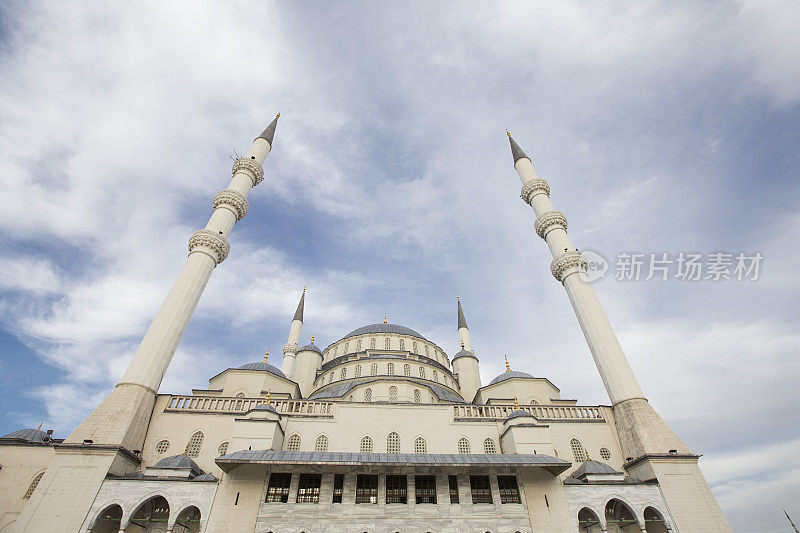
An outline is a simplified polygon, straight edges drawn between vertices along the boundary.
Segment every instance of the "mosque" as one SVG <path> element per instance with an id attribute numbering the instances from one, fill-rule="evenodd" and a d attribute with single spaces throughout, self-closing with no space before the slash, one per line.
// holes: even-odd
<path id="1" fill-rule="evenodd" d="M 610 405 L 583 405 L 562 396 L 556 384 L 506 364 L 506 371 L 483 384 L 461 300 L 457 300 L 457 333 L 462 350 L 452 355 L 412 328 L 384 322 L 358 327 L 325 347 L 313 338 L 301 346 L 306 289 L 291 320 L 280 369 L 268 358 L 221 370 L 188 396 L 158 391 L 161 381 L 212 272 L 228 256 L 230 231 L 248 213 L 248 193 L 264 179 L 263 163 L 272 147 L 278 116 L 234 164 L 231 184 L 214 197 L 209 223 L 189 238 L 189 256 L 118 385 L 72 433 L 62 439 L 40 428 L 15 431 L 0 438 L 0 533 L 77 532 L 107 533 L 162 532 L 350 533 L 721 532 L 731 530 L 698 465 L 699 455 L 689 450 L 648 403 L 586 275 L 586 259 L 569 242 L 566 216 L 553 208 L 549 184 L 537 175 L 528 156 L 509 135 L 514 167 L 522 182 L 522 199 L 535 210 L 534 228 L 552 253 L 551 274 L 564 286 L 608 394 Z"/>

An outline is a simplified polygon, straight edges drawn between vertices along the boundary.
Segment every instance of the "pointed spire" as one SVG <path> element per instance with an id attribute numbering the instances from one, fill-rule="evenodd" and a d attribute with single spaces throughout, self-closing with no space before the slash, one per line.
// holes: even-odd
<path id="1" fill-rule="evenodd" d="M 275 118 L 267 127 L 257 138 L 261 138 L 264 139 L 272 145 L 278 119 L 280 116 L 279 112 Z"/>
<path id="2" fill-rule="evenodd" d="M 506 372 L 510 372 L 511 371 L 510 366 L 507 355 L 504 356 L 505 360 Z"/>
<path id="3" fill-rule="evenodd" d="M 304 303 L 304 299 L 306 292 L 306 287 L 304 287 L 299 303 L 293 318 L 293 321 L 297 320 L 303 323 Z"/>
<path id="4" fill-rule="evenodd" d="M 515 164 L 519 159 L 524 158 L 530 159 L 514 140 L 510 134 L 507 129 L 507 134 L 510 142 L 512 154 Z"/>
<path id="5" fill-rule="evenodd" d="M 458 309 L 458 329 L 464 328 L 468 328 L 464 315 L 460 300 L 460 297 L 457 293 Z"/>

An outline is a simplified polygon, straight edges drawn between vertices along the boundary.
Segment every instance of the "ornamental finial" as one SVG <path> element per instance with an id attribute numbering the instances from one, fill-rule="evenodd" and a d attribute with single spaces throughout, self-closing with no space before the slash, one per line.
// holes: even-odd
<path id="1" fill-rule="evenodd" d="M 510 372 L 511 371 L 510 366 L 507 355 L 504 356 L 505 360 L 506 372 Z"/>
<path id="2" fill-rule="evenodd" d="M 40 430 L 41 430 L 41 429 L 43 425 L 43 421 L 45 420 L 42 420 L 37 429 Z"/>
<path id="3" fill-rule="evenodd" d="M 388 322 L 388 315 L 385 315 L 384 318 L 384 324 L 387 324 Z"/>
<path id="4" fill-rule="evenodd" d="M 313 345 L 314 344 L 315 334 L 312 334 L 312 335 L 310 343 L 311 344 Z"/>
<path id="5" fill-rule="evenodd" d="M 461 343 L 460 341 L 462 352 L 465 348 L 465 345 L 463 340 L 462 338 Z"/>
<path id="6" fill-rule="evenodd" d="M 270 400 L 270 391 L 268 388 L 265 398 L 263 402 L 263 404 L 269 404 Z"/>
<path id="7" fill-rule="evenodd" d="M 510 133 L 508 129 L 506 131 L 508 137 L 510 137 Z"/>
<path id="8" fill-rule="evenodd" d="M 266 363 L 268 361 L 269 351 L 269 347 L 267 347 L 264 357 L 264 362 Z"/>
<path id="9" fill-rule="evenodd" d="M 514 397 L 514 406 L 515 410 L 519 410 L 519 406 L 517 397 Z"/>

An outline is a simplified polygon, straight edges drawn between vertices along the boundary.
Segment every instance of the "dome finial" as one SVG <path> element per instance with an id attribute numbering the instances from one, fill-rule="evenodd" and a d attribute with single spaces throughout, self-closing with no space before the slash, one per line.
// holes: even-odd
<path id="1" fill-rule="evenodd" d="M 465 345 L 463 339 L 462 339 L 460 343 L 461 345 L 461 350 L 463 351 L 465 349 Z"/>
<path id="2" fill-rule="evenodd" d="M 510 372 L 511 371 L 510 366 L 507 355 L 504 356 L 505 360 L 506 372 Z"/>
<path id="3" fill-rule="evenodd" d="M 315 334 L 312 334 L 312 335 L 310 343 L 311 344 L 313 345 L 314 344 Z"/>
<path id="4" fill-rule="evenodd" d="M 264 400 L 263 403 L 264 404 L 269 404 L 270 400 L 270 389 L 268 389 Z"/>
<path id="5" fill-rule="evenodd" d="M 515 411 L 518 410 L 519 410 L 519 406 L 517 397 L 515 395 L 514 400 L 514 405 Z"/>
<path id="6" fill-rule="evenodd" d="M 269 345 L 266 349 L 266 351 L 264 357 L 264 361 L 265 363 L 268 362 L 269 350 Z"/>
<path id="7" fill-rule="evenodd" d="M 42 420 L 37 428 L 38 430 L 42 430 L 41 429 L 43 425 L 44 420 Z"/>
<path id="8" fill-rule="evenodd" d="M 388 322 L 388 315 L 385 315 L 384 318 L 384 324 L 387 324 Z"/>

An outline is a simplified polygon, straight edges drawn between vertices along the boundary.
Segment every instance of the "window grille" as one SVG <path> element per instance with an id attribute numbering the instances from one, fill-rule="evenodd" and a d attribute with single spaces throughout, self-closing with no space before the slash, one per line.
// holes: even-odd
<path id="1" fill-rule="evenodd" d="M 496 449 L 494 441 L 490 438 L 486 438 L 484 442 L 484 453 L 489 454 L 496 454 Z"/>
<path id="2" fill-rule="evenodd" d="M 155 449 L 158 454 L 162 454 L 166 452 L 169 448 L 170 444 L 169 440 L 164 439 L 164 440 L 159 441 L 156 446 Z"/>
<path id="3" fill-rule="evenodd" d="M 472 501 L 473 504 L 488 503 L 493 503 L 491 492 L 490 481 L 488 476 L 470 476 L 470 485 Z"/>
<path id="4" fill-rule="evenodd" d="M 384 348 L 385 350 L 389 350 L 390 348 L 390 338 L 388 337 L 387 336 L 384 340 Z"/>
<path id="5" fill-rule="evenodd" d="M 427 445 L 426 440 L 422 437 L 417 437 L 414 442 L 414 453 L 419 454 L 423 454 L 427 453 Z"/>
<path id="6" fill-rule="evenodd" d="M 404 375 L 408 377 L 410 377 L 411 373 L 411 369 L 409 364 L 405 364 L 404 367 Z"/>
<path id="7" fill-rule="evenodd" d="M 425 377 L 425 367 L 421 367 L 423 366 L 419 367 L 419 377 L 424 379 Z"/>
<path id="8" fill-rule="evenodd" d="M 532 398 L 529 400 L 529 404 L 532 405 L 539 405 L 539 403 L 536 399 Z"/>
<path id="9" fill-rule="evenodd" d="M 386 504 L 407 504 L 407 479 L 405 475 L 386 475 Z"/>
<path id="10" fill-rule="evenodd" d="M 358 504 L 362 503 L 377 504 L 378 479 L 378 475 L 357 475 L 357 479 L 355 503 Z"/>
<path id="11" fill-rule="evenodd" d="M 583 462 L 587 460 L 585 451 L 582 445 L 578 439 L 574 438 L 570 440 L 570 446 L 572 450 L 575 461 L 579 462 Z"/>
<path id="12" fill-rule="evenodd" d="M 371 402 L 372 400 L 372 390 L 369 388 L 367 388 L 364 393 L 364 398 L 365 402 Z"/>
<path id="13" fill-rule="evenodd" d="M 355 377 L 361 377 L 362 368 L 361 365 L 356 365 L 355 370 Z"/>
<path id="14" fill-rule="evenodd" d="M 330 384 L 333 380 L 334 374 L 332 371 L 329 375 L 329 379 L 328 381 Z"/>
<path id="15" fill-rule="evenodd" d="M 438 374 L 436 370 L 435 369 L 432 373 L 432 377 L 433 381 L 437 381 L 438 383 Z"/>
<path id="16" fill-rule="evenodd" d="M 416 342 L 412 342 L 412 353 L 414 353 L 416 354 L 418 350 L 418 343 Z"/>
<path id="17" fill-rule="evenodd" d="M 343 488 L 344 474 L 335 474 L 334 482 L 333 491 L 332 503 L 342 503 Z"/>
<path id="18" fill-rule="evenodd" d="M 334 358 L 337 354 L 338 350 L 338 346 L 335 346 L 334 349 L 334 354 L 333 352 Z"/>
<path id="19" fill-rule="evenodd" d="M 346 355 L 348 352 L 349 354 L 349 342 L 346 342 L 344 345 L 343 351 L 343 355 Z"/>
<path id="20" fill-rule="evenodd" d="M 377 363 L 372 363 L 370 367 L 370 371 L 372 376 L 377 375 L 378 371 L 378 367 Z"/>
<path id="21" fill-rule="evenodd" d="M 404 339 L 400 339 L 399 342 L 399 347 L 400 351 L 404 351 L 405 349 L 405 343 Z"/>
<path id="22" fill-rule="evenodd" d="M 321 435 L 316 439 L 315 446 L 315 451 L 320 452 L 324 452 L 328 450 L 328 439 L 326 435 Z"/>
<path id="23" fill-rule="evenodd" d="M 360 446 L 360 453 L 373 453 L 373 442 L 372 437 L 366 436 L 361 439 Z"/>
<path id="24" fill-rule="evenodd" d="M 387 366 L 387 374 L 390 375 L 394 375 L 394 363 L 388 363 Z"/>
<path id="25" fill-rule="evenodd" d="M 357 352 L 361 351 L 362 341 L 360 340 L 358 340 L 356 344 L 356 352 Z"/>
<path id="26" fill-rule="evenodd" d="M 425 475 L 423 476 L 415 476 L 415 496 L 416 504 L 437 504 L 436 493 L 436 477 L 433 475 Z"/>
<path id="27" fill-rule="evenodd" d="M 426 357 L 427 356 L 429 356 L 429 347 L 428 345 L 424 345 L 424 349 Z"/>
<path id="28" fill-rule="evenodd" d="M 414 392 L 414 402 L 416 403 L 420 403 L 421 401 L 421 393 L 419 389 L 415 389 Z"/>
<path id="29" fill-rule="evenodd" d="M 288 501 L 289 490 L 291 479 L 291 473 L 272 473 L 270 476 L 265 502 L 268 503 L 287 503 Z"/>
<path id="30" fill-rule="evenodd" d="M 471 453 L 470 450 L 470 444 L 467 438 L 463 437 L 458 440 L 458 453 L 461 454 L 467 454 Z"/>
<path id="31" fill-rule="evenodd" d="M 41 472 L 35 476 L 31 483 L 29 487 L 23 496 L 23 499 L 29 499 L 37 487 L 43 476 L 45 472 Z"/>
<path id="32" fill-rule="evenodd" d="M 236 398 L 244 398 L 245 396 L 246 395 L 242 392 L 236 394 Z"/>
<path id="33" fill-rule="evenodd" d="M 287 451 L 297 451 L 300 449 L 301 439 L 298 434 L 294 434 L 289 437 L 287 444 Z"/>
<path id="34" fill-rule="evenodd" d="M 391 432 L 387 438 L 387 453 L 400 453 L 400 439 L 399 434 L 395 432 Z"/>
<path id="35" fill-rule="evenodd" d="M 344 380 L 345 379 L 346 379 L 347 372 L 347 368 L 342 368 L 340 372 L 340 379 Z"/>
<path id="36" fill-rule="evenodd" d="M 371 338 L 370 341 L 370 348 L 372 349 L 376 349 L 376 338 Z"/>
<path id="37" fill-rule="evenodd" d="M 602 459 L 606 460 L 610 460 L 611 458 L 611 454 L 610 450 L 606 447 L 601 447 L 600 451 L 600 455 Z"/>
<path id="38" fill-rule="evenodd" d="M 392 385 L 389 389 L 389 401 L 395 403 L 398 401 L 398 391 L 397 387 L 393 386 Z"/>
<path id="39" fill-rule="evenodd" d="M 516 476 L 498 476 L 498 482 L 501 504 L 506 504 L 513 503 L 520 504 L 521 502 Z"/>
<path id="40" fill-rule="evenodd" d="M 196 431 L 190 438 L 186 446 L 184 454 L 190 457 L 197 457 L 201 449 L 204 438 L 204 434 L 200 431 Z"/>
<path id="41" fill-rule="evenodd" d="M 458 504 L 459 502 L 458 485 L 457 476 L 453 475 L 448 476 L 449 495 L 451 504 Z"/>
<path id="42" fill-rule="evenodd" d="M 321 474 L 300 474 L 297 492 L 296 503 L 319 503 L 319 499 L 321 480 Z"/>
<path id="43" fill-rule="evenodd" d="M 218 450 L 218 455 L 221 456 L 226 455 L 229 447 L 229 442 L 224 442 L 219 445 Z"/>

